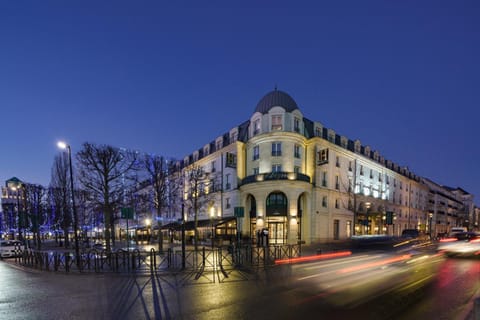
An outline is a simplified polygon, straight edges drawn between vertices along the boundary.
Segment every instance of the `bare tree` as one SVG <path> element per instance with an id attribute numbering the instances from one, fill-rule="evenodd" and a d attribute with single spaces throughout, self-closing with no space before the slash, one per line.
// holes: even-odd
<path id="1" fill-rule="evenodd" d="M 90 195 L 88 191 L 83 189 L 76 189 L 75 192 L 75 196 L 77 208 L 78 217 L 81 228 L 81 233 L 83 240 L 87 239 L 87 236 L 85 227 L 89 225 L 91 226 L 91 221 L 93 221 L 94 207 L 92 204 Z"/>
<path id="2" fill-rule="evenodd" d="M 24 200 L 25 198 L 26 219 L 32 232 L 35 246 L 37 250 L 41 250 L 40 230 L 40 226 L 44 221 L 44 213 L 45 203 L 44 199 L 45 195 L 45 189 L 43 186 L 36 184 L 25 184 L 24 189 L 25 195 Z"/>
<path id="3" fill-rule="evenodd" d="M 70 191 L 69 178 L 69 161 L 67 153 L 61 153 L 55 156 L 52 168 L 49 197 L 50 195 L 50 204 L 54 206 L 54 221 L 60 225 L 64 233 L 64 237 L 65 246 L 69 247 L 69 228 L 72 223 L 72 217 L 69 208 Z"/>
<path id="4" fill-rule="evenodd" d="M 114 214 L 121 204 L 125 191 L 130 180 L 130 174 L 135 167 L 137 160 L 137 156 L 135 152 L 121 149 L 106 145 L 96 145 L 88 142 L 83 144 L 81 151 L 77 153 L 77 157 L 79 168 L 79 177 L 80 181 L 87 191 L 91 192 L 92 201 L 102 207 L 104 216 L 105 230 L 105 235 L 107 250 L 111 250 L 110 240 L 114 243 L 115 239 L 114 230 Z"/>
<path id="5" fill-rule="evenodd" d="M 156 211 L 157 222 L 159 230 L 158 229 L 159 252 L 163 254 L 163 235 L 161 231 L 163 216 L 163 210 L 168 206 L 169 198 L 176 187 L 174 183 L 169 179 L 174 169 L 173 162 L 166 159 L 162 156 L 158 156 L 146 154 L 142 161 L 142 166 L 148 174 L 148 178 L 150 181 L 150 185 L 152 189 L 152 196 L 145 199 L 152 204 Z"/>
<path id="6" fill-rule="evenodd" d="M 199 238 L 198 231 L 198 219 L 199 211 L 211 202 L 212 195 L 214 194 L 211 189 L 213 189 L 215 184 L 213 180 L 211 180 L 208 174 L 204 172 L 203 168 L 197 165 L 193 165 L 185 171 L 185 182 L 184 186 L 185 190 L 185 203 L 193 210 L 194 220 L 194 243 L 195 251 L 198 251 L 198 242 Z"/>
<path id="7" fill-rule="evenodd" d="M 50 225 L 53 226 L 55 234 L 55 242 L 58 243 L 59 239 L 58 229 L 60 225 L 62 218 L 61 213 L 61 209 L 62 204 L 60 200 L 62 198 L 55 196 L 58 194 L 58 190 L 57 190 L 50 185 L 48 188 L 46 198 L 46 210 L 47 220 Z"/>

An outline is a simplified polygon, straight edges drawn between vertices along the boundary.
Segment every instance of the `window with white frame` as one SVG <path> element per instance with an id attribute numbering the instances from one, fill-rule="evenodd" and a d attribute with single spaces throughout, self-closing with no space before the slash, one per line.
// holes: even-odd
<path id="1" fill-rule="evenodd" d="M 225 201 L 226 199 L 226 209 L 229 209 L 231 207 L 231 203 L 230 198 L 226 198 Z"/>
<path id="2" fill-rule="evenodd" d="M 271 122 L 272 120 L 272 131 L 278 130 L 282 130 L 283 128 L 283 122 L 282 115 L 272 115 Z"/>
<path id="3" fill-rule="evenodd" d="M 300 145 L 296 144 L 294 146 L 294 157 L 296 158 L 300 158 Z"/>
<path id="4" fill-rule="evenodd" d="M 258 167 L 254 167 L 253 170 L 253 175 L 258 175 L 259 173 L 259 168 Z"/>
<path id="5" fill-rule="evenodd" d="M 253 130 L 253 134 L 254 136 L 260 133 L 260 128 L 261 126 L 260 127 L 261 122 L 260 124 L 260 119 L 255 119 L 254 122 Z"/>
<path id="6" fill-rule="evenodd" d="M 281 146 L 281 142 L 273 142 L 272 145 L 272 156 L 281 156 L 282 154 Z"/>
<path id="7" fill-rule="evenodd" d="M 281 164 L 273 164 L 272 167 L 272 172 L 280 172 L 282 171 L 282 167 Z"/>
<path id="8" fill-rule="evenodd" d="M 325 209 L 328 205 L 327 200 L 327 196 L 323 196 L 322 199 L 322 207 L 325 207 Z"/>
<path id="9" fill-rule="evenodd" d="M 230 179 L 230 174 L 226 174 L 225 177 L 225 188 L 226 190 L 230 190 L 231 186 Z"/>
<path id="10" fill-rule="evenodd" d="M 300 133 L 300 119 L 296 117 L 294 119 L 294 131 L 298 133 L 299 131 Z"/>
<path id="11" fill-rule="evenodd" d="M 253 151 L 253 160 L 258 160 L 259 158 L 259 146 L 257 145 L 258 146 L 254 146 Z"/>

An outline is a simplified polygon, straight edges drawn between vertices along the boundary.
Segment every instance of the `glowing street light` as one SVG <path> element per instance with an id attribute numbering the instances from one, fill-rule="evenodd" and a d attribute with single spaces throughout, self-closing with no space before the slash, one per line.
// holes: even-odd
<path id="1" fill-rule="evenodd" d="M 74 232 L 75 250 L 75 254 L 77 267 L 81 268 L 80 267 L 80 256 L 79 252 L 78 233 L 78 218 L 75 203 L 74 189 L 73 178 L 73 172 L 71 152 L 71 146 L 66 143 L 62 141 L 58 141 L 57 145 L 60 149 L 65 150 L 65 148 L 68 152 L 69 161 L 70 175 L 70 180 L 72 196 L 72 205 L 74 224 Z"/>

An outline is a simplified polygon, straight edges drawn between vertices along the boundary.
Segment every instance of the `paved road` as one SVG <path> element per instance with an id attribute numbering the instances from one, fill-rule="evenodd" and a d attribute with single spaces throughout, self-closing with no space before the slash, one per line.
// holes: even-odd
<path id="1" fill-rule="evenodd" d="M 236 271 L 231 273 L 229 279 L 222 279 L 212 272 L 207 272 L 195 280 L 196 274 L 133 276 L 109 274 L 67 274 L 31 271 L 19 268 L 8 262 L 0 262 L 0 319 L 221 319 L 283 319 L 310 318 L 317 315 L 339 319 L 372 319 L 372 310 L 380 304 L 398 300 L 392 300 L 405 286 L 389 295 L 376 296 L 376 288 L 384 290 L 393 279 L 400 283 L 407 279 L 417 273 L 428 279 L 429 269 L 421 267 L 423 262 L 414 262 L 419 268 L 410 266 L 411 258 L 399 258 L 365 253 L 337 259 L 276 267 L 256 274 L 246 274 Z M 439 277 L 420 295 L 413 296 L 420 301 L 407 307 L 396 313 L 398 319 L 454 319 L 468 307 L 469 298 L 480 284 L 479 261 L 450 259 L 440 261 Z M 379 312 L 374 319 L 382 319 Z"/>

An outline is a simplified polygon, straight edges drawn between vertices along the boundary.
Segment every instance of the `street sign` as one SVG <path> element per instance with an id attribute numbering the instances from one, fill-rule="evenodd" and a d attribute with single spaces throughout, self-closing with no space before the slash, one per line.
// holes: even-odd
<path id="1" fill-rule="evenodd" d="M 121 218 L 124 219 L 134 219 L 134 212 L 133 208 L 129 207 L 122 207 L 121 210 Z"/>
<path id="2" fill-rule="evenodd" d="M 244 207 L 235 207 L 234 210 L 234 215 L 235 217 L 239 217 L 243 218 L 244 216 Z"/>
<path id="3" fill-rule="evenodd" d="M 393 212 L 391 211 L 387 211 L 386 214 L 386 224 L 388 225 L 392 225 L 393 223 Z"/>

